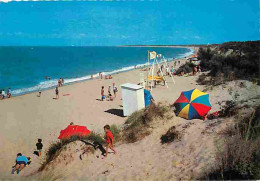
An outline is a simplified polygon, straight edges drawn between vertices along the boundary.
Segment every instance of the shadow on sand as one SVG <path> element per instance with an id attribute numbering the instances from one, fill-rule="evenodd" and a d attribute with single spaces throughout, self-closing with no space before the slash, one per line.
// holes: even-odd
<path id="1" fill-rule="evenodd" d="M 105 112 L 115 115 L 121 117 L 125 117 L 123 114 L 123 110 L 121 109 L 108 109 L 110 110 L 106 110 Z"/>

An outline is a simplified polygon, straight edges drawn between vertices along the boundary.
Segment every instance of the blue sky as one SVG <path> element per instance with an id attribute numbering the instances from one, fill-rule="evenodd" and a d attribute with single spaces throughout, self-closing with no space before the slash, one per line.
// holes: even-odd
<path id="1" fill-rule="evenodd" d="M 258 0 L 148 0 L 128 0 L 106 1 L 71 0 L 66 2 L 60 0 L 16 2 L 9 0 L 4 1 L 11 1 L 7 3 L 0 2 L 0 45 L 37 45 L 60 46 L 98 46 L 148 44 L 163 44 L 167 45 L 176 44 L 196 44 L 219 43 L 231 41 L 259 40 L 259 4 Z"/>

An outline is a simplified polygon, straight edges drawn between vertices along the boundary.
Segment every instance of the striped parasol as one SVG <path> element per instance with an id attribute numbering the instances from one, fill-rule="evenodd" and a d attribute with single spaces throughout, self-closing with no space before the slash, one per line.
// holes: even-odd
<path id="1" fill-rule="evenodd" d="M 176 115 L 187 119 L 191 119 L 202 118 L 207 115 L 207 114 L 211 108 L 211 105 L 209 101 L 209 94 L 207 93 L 205 93 L 197 89 L 193 89 L 189 91 L 183 91 L 180 96 L 174 103 L 174 105 L 176 109 Z"/>

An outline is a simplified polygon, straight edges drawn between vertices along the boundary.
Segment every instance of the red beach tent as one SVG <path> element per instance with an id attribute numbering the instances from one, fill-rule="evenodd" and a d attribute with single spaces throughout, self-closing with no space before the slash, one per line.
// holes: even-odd
<path id="1" fill-rule="evenodd" d="M 66 129 L 60 131 L 60 135 L 59 135 L 58 139 L 68 139 L 72 136 L 79 136 L 84 137 L 88 135 L 89 133 L 90 135 L 90 130 L 88 130 L 86 126 L 72 125 L 68 125 Z"/>

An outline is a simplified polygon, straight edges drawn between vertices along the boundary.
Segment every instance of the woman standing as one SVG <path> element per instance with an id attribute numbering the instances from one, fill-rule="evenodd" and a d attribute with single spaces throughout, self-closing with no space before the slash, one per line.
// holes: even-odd
<path id="1" fill-rule="evenodd" d="M 56 96 L 56 100 L 59 99 L 59 91 L 57 86 L 55 90 Z"/>

